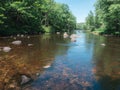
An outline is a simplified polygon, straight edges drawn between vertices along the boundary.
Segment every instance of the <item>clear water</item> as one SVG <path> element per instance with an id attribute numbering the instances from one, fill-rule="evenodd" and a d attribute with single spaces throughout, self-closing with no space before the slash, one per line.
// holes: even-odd
<path id="1" fill-rule="evenodd" d="M 0 52 L 2 58 L 3 57 L 7 55 L 9 59 L 9 57 L 14 55 L 17 60 L 16 62 L 22 62 L 27 68 L 30 74 L 31 73 L 35 78 L 35 80 L 31 83 L 22 88 L 22 90 L 120 90 L 120 38 L 114 37 L 108 37 L 98 36 L 82 31 L 77 30 L 76 33 L 79 37 L 76 40 L 76 42 L 72 42 L 71 43 L 70 38 L 65 38 L 64 39 L 62 35 L 49 35 L 51 34 L 37 36 L 33 36 L 29 39 L 25 38 L 18 38 L 23 41 L 22 45 L 18 46 L 11 45 L 10 42 L 14 40 L 9 38 L 5 39 L 1 39 L 0 44 L 1 46 L 8 45 L 8 44 L 13 48 L 10 52 L 6 54 L 7 53 Z M 19 71 L 23 73 L 21 74 L 28 74 L 25 70 L 25 73 L 20 67 Z M 27 43 L 31 43 L 34 45 L 30 47 L 29 47 Z M 45 66 L 49 66 L 47 67 L 45 69 Z M 100 44 L 105 44 L 105 47 L 104 45 Z M 39 74 L 39 76 L 37 75 L 35 74 Z"/>

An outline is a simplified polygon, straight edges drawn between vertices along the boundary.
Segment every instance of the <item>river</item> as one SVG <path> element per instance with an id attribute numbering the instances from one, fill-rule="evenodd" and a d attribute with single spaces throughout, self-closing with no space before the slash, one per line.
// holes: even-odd
<path id="1" fill-rule="evenodd" d="M 22 81 L 20 79 L 19 81 L 20 75 L 27 75 L 34 79 L 33 81 L 28 84 L 21 86 L 18 84 L 16 86 L 18 87 L 20 86 L 22 90 L 120 90 L 120 38 L 118 37 L 107 37 L 95 35 L 84 31 L 85 30 L 76 30 L 76 32 L 75 32 L 79 37 L 76 38 L 76 42 L 71 42 L 70 38 L 63 38 L 63 34 L 55 35 L 48 34 L 35 36 L 30 36 L 30 38 L 26 38 L 28 36 L 12 38 L 14 37 L 6 38 L 0 38 L 0 47 L 7 46 L 11 47 L 12 48 L 10 52 L 6 52 L 0 51 L 0 77 L 6 76 L 4 77 L 6 78 L 0 78 L 1 86 L 4 85 L 4 89 L 11 88 L 15 88 L 14 82 L 17 82 L 17 78 L 19 83 Z M 14 39 L 23 41 L 21 45 L 12 45 L 11 42 L 15 40 Z"/>

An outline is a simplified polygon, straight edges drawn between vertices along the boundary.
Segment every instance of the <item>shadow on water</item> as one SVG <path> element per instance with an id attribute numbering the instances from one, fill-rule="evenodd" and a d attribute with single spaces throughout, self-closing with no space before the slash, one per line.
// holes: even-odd
<path id="1" fill-rule="evenodd" d="M 9 53 L 0 52 L 0 60 L 4 65 L 5 63 L 4 67 L 0 67 L 1 68 L 0 72 L 0 76 L 4 75 L 6 70 L 6 67 L 10 67 L 11 72 L 8 72 L 6 76 L 7 76 L 8 84 L 6 87 L 7 88 L 11 85 L 10 81 L 12 76 L 16 75 L 16 72 L 20 74 L 28 75 L 34 79 L 32 83 L 25 86 L 20 89 L 25 90 L 120 90 L 120 54 L 119 56 L 120 50 L 120 42 L 119 38 L 98 36 L 82 31 L 77 30 L 75 33 L 79 36 L 81 36 L 76 38 L 76 42 L 72 42 L 71 43 L 70 38 L 65 38 L 64 39 L 62 35 L 52 35 L 48 34 L 39 36 L 34 36 L 29 39 L 25 38 L 17 38 L 23 41 L 22 45 L 18 46 L 10 45 L 13 40 L 12 38 L 2 39 L 1 38 L 0 44 L 1 48 L 3 46 L 9 45 L 12 49 Z M 28 46 L 28 44 L 33 44 L 33 46 Z M 13 66 L 17 69 L 12 70 Z M 15 79 L 11 82 L 13 86 L 13 83 Z M 6 63 L 2 61 L 6 61 L 8 63 Z M 4 79 L 0 78 L 2 82 L 2 80 Z M 18 80 L 19 82 L 18 77 L 16 81 Z"/>

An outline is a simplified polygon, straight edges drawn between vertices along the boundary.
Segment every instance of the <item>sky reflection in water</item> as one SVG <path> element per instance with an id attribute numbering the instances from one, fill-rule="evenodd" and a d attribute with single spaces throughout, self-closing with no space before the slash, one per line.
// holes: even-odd
<path id="1" fill-rule="evenodd" d="M 7 77 L 10 77 L 15 74 L 16 76 L 16 71 L 17 69 L 19 73 L 25 74 L 29 74 L 35 76 L 37 72 L 41 75 L 34 81 L 29 85 L 22 88 L 22 90 L 120 90 L 120 39 L 115 37 L 108 37 L 98 36 L 82 31 L 76 31 L 76 34 L 81 36 L 77 38 L 76 42 L 72 42 L 71 43 L 70 38 L 63 38 L 63 35 L 51 35 L 49 34 L 37 36 L 33 36 L 28 39 L 24 37 L 25 38 L 18 38 L 16 39 L 22 40 L 22 45 L 18 46 L 15 46 L 10 43 L 14 40 L 11 38 L 0 38 L 0 46 L 9 46 L 13 49 L 8 53 L 6 53 L 0 52 L 0 60 L 7 60 L 12 64 L 8 65 L 6 64 L 7 67 L 11 65 L 15 67 L 14 68 L 13 70 L 11 67 L 12 71 L 8 73 Z M 2 67 L 1 67 L 2 68 L 4 72 L 2 72 L 4 75 L 6 68 Z M 107 46 L 102 46 L 103 42 Z M 28 44 L 33 44 L 33 46 L 28 46 Z M 49 68 L 44 68 L 45 66 Z M 2 78 L 2 74 L 0 74 L 1 76 Z M 26 70 L 23 69 L 25 68 Z"/>
<path id="2" fill-rule="evenodd" d="M 95 36 L 91 34 L 86 33 L 82 31 L 81 32 L 77 31 L 77 34 L 80 35 L 76 42 L 70 42 L 69 39 L 67 43 L 65 42 L 63 43 L 59 42 L 58 41 L 56 45 L 58 45 L 62 48 L 65 47 L 67 47 L 67 49 L 63 51 L 60 49 L 56 52 L 60 52 L 55 55 L 55 58 L 51 65 L 51 67 L 45 70 L 39 77 L 36 81 L 34 81 L 30 87 L 27 87 L 31 90 L 120 90 L 120 58 L 118 55 L 118 51 L 120 54 L 120 50 L 115 50 L 116 54 L 116 56 L 113 56 L 113 57 L 108 55 L 104 56 L 104 52 L 106 52 L 106 54 L 110 54 L 108 53 L 112 52 L 110 47 L 109 47 L 109 44 L 114 45 L 114 43 L 107 43 L 108 40 L 112 38 L 107 38 L 100 36 Z M 112 63 L 117 63 L 118 66 L 115 74 L 114 72 L 113 74 L 114 68 L 111 68 L 116 66 L 114 65 L 117 65 Z M 101 43 L 105 43 L 108 44 L 108 46 L 106 47 L 101 46 Z M 120 42 L 118 41 L 115 43 L 117 44 L 116 48 L 119 48 Z M 115 60 L 116 58 L 116 61 L 113 61 L 113 59 Z M 107 49 L 108 51 L 104 50 Z M 113 64 L 112 65 L 112 66 L 109 65 Z M 105 61 L 102 60 L 104 59 Z"/>

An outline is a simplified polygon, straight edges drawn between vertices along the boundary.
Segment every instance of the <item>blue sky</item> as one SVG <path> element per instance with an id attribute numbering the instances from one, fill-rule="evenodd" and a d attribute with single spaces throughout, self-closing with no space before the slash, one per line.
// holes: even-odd
<path id="1" fill-rule="evenodd" d="M 78 23 L 79 22 L 85 22 L 85 18 L 86 18 L 90 10 L 94 12 L 94 2 L 95 4 L 96 0 L 55 0 L 56 2 L 63 3 L 67 4 L 75 17 L 76 17 Z"/>

